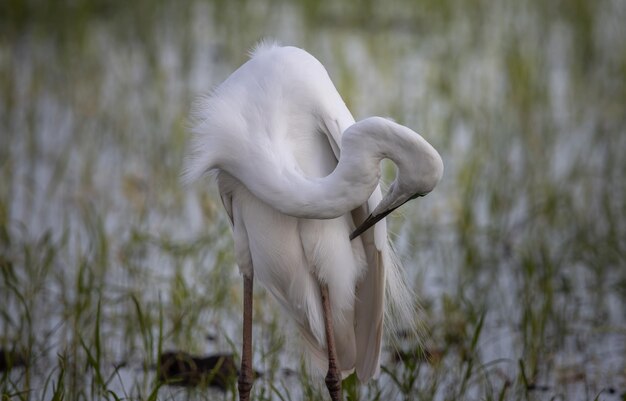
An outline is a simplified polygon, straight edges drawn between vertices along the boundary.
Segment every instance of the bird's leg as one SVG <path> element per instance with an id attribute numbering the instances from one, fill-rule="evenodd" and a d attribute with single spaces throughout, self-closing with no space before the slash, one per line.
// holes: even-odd
<path id="1" fill-rule="evenodd" d="M 248 401 L 250 398 L 250 393 L 253 383 L 252 356 L 252 317 L 253 273 L 248 274 L 244 274 L 244 296 L 243 305 L 244 309 L 243 316 L 243 342 L 241 360 L 241 367 L 238 382 L 239 397 L 240 401 Z"/>
<path id="2" fill-rule="evenodd" d="M 327 343 L 328 357 L 329 366 L 325 381 L 331 397 L 332 401 L 338 401 L 342 400 L 341 378 L 341 373 L 338 367 L 337 355 L 335 346 L 333 325 L 332 323 L 331 304 L 330 306 L 328 287 L 326 284 L 320 284 L 321 295 L 324 317 L 325 330 Z"/>

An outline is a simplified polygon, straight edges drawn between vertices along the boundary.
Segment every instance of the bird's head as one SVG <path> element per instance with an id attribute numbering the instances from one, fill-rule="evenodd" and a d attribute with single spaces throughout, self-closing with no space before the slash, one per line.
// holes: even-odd
<path id="1" fill-rule="evenodd" d="M 438 152 L 420 135 L 408 128 L 389 120 L 378 117 L 373 117 L 362 121 L 364 122 L 368 120 L 369 128 L 377 131 L 377 135 L 381 140 L 381 151 L 385 157 L 390 159 L 397 165 L 397 175 L 388 192 L 366 220 L 351 234 L 350 239 L 356 238 L 394 210 L 410 200 L 426 195 L 432 191 L 441 179 L 443 172 L 443 162 Z"/>

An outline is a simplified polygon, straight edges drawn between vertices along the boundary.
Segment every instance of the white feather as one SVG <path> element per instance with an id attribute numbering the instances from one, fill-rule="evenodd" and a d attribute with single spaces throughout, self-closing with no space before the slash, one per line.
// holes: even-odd
<path id="1" fill-rule="evenodd" d="M 281 47 L 271 42 L 261 42 L 251 53 L 251 58 L 208 96 L 197 101 L 192 114 L 194 121 L 193 136 L 183 175 L 184 182 L 192 182 L 211 170 L 216 172 L 222 201 L 233 225 L 236 260 L 243 274 L 254 272 L 254 276 L 273 295 L 295 322 L 309 348 L 309 353 L 324 369 L 327 362 L 323 314 L 320 299 L 319 283 L 328 284 L 339 364 L 344 375 L 356 369 L 360 381 L 366 381 L 378 374 L 385 303 L 392 305 L 402 319 L 412 319 L 413 297 L 403 280 L 399 266 L 388 243 L 384 219 L 355 240 L 349 241 L 350 233 L 376 208 L 394 208 L 415 194 L 429 192 L 441 177 L 442 165 L 438 154 L 423 138 L 409 129 L 384 119 L 372 118 L 356 123 L 321 64 L 305 51 L 292 47 Z M 393 190 L 383 198 L 378 183 L 380 175 L 379 161 L 387 156 L 398 165 L 398 176 Z"/>

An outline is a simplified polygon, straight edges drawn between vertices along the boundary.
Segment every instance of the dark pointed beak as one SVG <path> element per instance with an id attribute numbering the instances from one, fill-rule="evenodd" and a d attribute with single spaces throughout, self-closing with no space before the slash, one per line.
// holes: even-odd
<path id="1" fill-rule="evenodd" d="M 374 216 L 374 215 L 370 214 L 366 220 L 357 228 L 354 231 L 350 236 L 350 240 L 352 240 L 359 236 L 373 226 L 379 221 L 385 217 L 395 209 L 395 208 L 383 212 L 383 213 Z"/>
<path id="2" fill-rule="evenodd" d="M 352 240 L 356 238 L 373 226 L 382 219 L 405 203 L 420 196 L 424 196 L 421 194 L 416 194 L 402 203 L 394 207 L 384 211 L 376 215 L 370 214 L 366 220 L 358 227 L 352 233 L 349 238 Z"/>

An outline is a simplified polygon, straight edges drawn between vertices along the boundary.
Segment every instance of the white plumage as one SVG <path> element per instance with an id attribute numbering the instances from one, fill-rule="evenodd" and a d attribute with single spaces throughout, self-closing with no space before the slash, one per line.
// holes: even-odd
<path id="1" fill-rule="evenodd" d="M 411 313 L 413 300 L 411 293 L 403 282 L 388 242 L 384 215 L 408 200 L 431 191 L 442 176 L 443 165 L 437 152 L 420 136 L 409 129 L 382 118 L 370 118 L 356 123 L 323 67 L 313 56 L 298 48 L 261 44 L 251 53 L 251 59 L 237 70 L 209 96 L 199 101 L 193 114 L 195 121 L 191 151 L 186 164 L 185 179 L 191 182 L 210 170 L 216 173 L 221 198 L 233 225 L 236 260 L 243 275 L 252 273 L 270 291 L 298 326 L 315 360 L 322 364 L 327 362 L 325 331 L 319 284 L 327 284 L 331 304 L 334 335 L 340 369 L 345 374 L 355 370 L 360 381 L 366 381 L 378 374 L 385 302 L 396 303 L 396 310 Z M 398 175 L 384 200 L 379 187 L 380 161 L 383 157 L 392 159 L 398 167 Z M 350 233 L 371 214 L 368 224 L 376 223 L 375 228 L 350 241 Z"/>

